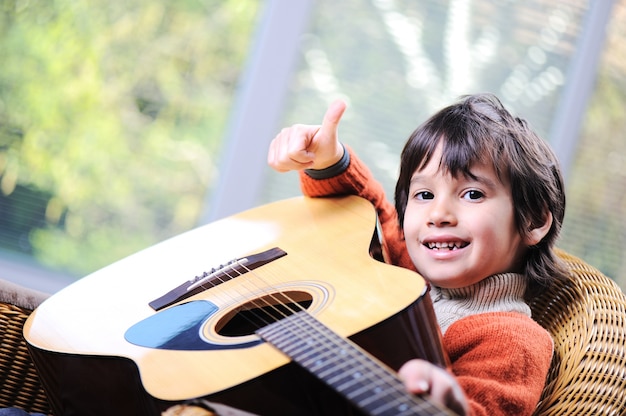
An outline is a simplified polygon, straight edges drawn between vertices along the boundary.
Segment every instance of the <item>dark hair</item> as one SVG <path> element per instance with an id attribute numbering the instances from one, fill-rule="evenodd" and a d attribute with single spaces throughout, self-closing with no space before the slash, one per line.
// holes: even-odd
<path id="1" fill-rule="evenodd" d="M 492 163 L 500 181 L 508 180 L 511 186 L 516 225 L 521 236 L 545 222 L 547 211 L 553 215 L 553 221 L 550 230 L 538 244 L 529 248 L 526 255 L 524 273 L 529 279 L 528 295 L 533 295 L 538 290 L 565 277 L 565 269 L 553 250 L 562 225 L 565 209 L 564 183 L 557 158 L 551 148 L 530 128 L 525 120 L 513 116 L 504 107 L 498 98 L 491 94 L 480 94 L 461 97 L 460 101 L 437 112 L 411 134 L 401 154 L 400 172 L 395 191 L 395 201 L 400 227 L 403 227 L 411 176 L 427 166 L 439 143 L 443 145 L 440 167 L 453 176 L 463 175 L 471 177 L 470 168 L 477 163 Z"/>

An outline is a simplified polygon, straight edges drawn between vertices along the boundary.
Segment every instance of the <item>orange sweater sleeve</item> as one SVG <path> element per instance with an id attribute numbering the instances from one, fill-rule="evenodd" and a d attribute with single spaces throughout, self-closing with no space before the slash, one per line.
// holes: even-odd
<path id="1" fill-rule="evenodd" d="M 397 215 L 394 205 L 386 199 L 385 191 L 381 183 L 374 179 L 373 175 L 369 169 L 356 155 L 350 147 L 344 146 L 350 154 L 350 162 L 346 170 L 335 176 L 324 179 L 314 179 L 301 170 L 300 175 L 300 183 L 303 194 L 310 197 L 321 197 L 345 195 L 356 195 L 368 200 L 372 203 L 376 210 L 381 225 L 384 238 L 384 246 L 389 258 L 389 262 L 395 265 L 416 270 L 407 252 L 402 232 L 398 224 Z"/>
<path id="2" fill-rule="evenodd" d="M 522 314 L 512 312 L 508 313 L 497 312 L 474 315 L 464 318 L 451 325 L 444 335 L 443 342 L 448 352 L 452 365 L 451 369 L 468 397 L 472 415 L 531 415 L 539 401 L 549 369 L 553 352 L 553 342 L 547 331 L 530 318 Z"/>

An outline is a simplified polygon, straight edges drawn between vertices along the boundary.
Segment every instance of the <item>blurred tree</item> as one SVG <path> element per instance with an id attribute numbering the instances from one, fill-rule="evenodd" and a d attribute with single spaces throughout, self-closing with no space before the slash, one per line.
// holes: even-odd
<path id="1" fill-rule="evenodd" d="M 215 170 L 214 158 L 221 145 L 220 140 L 260 3 L 254 0 L 185 0 L 176 2 L 147 0 L 112 2 L 104 0 L 4 0 L 0 6 L 0 143 L 0 215 L 4 216 L 18 203 L 23 214 L 43 219 L 20 229 L 21 235 L 0 241 L 5 248 L 29 252 L 43 264 L 82 275 L 149 245 L 194 226 L 206 191 L 211 188 Z M 39 195 L 39 199 L 25 198 L 25 189 Z"/>

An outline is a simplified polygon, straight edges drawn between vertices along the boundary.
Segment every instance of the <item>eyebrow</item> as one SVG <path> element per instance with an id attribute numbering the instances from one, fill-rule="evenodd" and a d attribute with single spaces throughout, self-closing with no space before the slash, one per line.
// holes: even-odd
<path id="1" fill-rule="evenodd" d="M 497 188 L 498 184 L 489 178 L 488 178 L 481 176 L 473 176 L 472 180 L 474 180 L 482 184 L 491 189 L 493 189 Z M 500 184 L 504 185 L 506 184 L 502 183 Z"/>
<path id="2" fill-rule="evenodd" d="M 484 176 L 476 175 L 470 171 L 471 176 L 466 175 L 462 173 L 453 177 L 456 179 L 458 175 L 470 181 L 474 181 L 479 183 L 491 189 L 497 188 L 497 183 L 491 179 Z M 409 187 L 414 184 L 424 181 L 423 177 L 424 178 L 428 178 L 428 176 L 417 173 L 411 177 L 409 183 Z M 502 185 L 506 185 L 503 182 Z"/>

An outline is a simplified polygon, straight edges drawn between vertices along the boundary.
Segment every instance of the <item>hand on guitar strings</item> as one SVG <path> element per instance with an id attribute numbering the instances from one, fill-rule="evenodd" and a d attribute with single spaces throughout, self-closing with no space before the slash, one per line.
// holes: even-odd
<path id="1" fill-rule="evenodd" d="M 446 407 L 460 415 L 464 415 L 468 413 L 469 407 L 465 396 L 461 387 L 451 373 L 427 361 L 419 359 L 414 359 L 405 363 L 400 369 L 398 373 L 408 391 L 415 394 L 428 394 L 433 401 L 441 406 Z"/>

